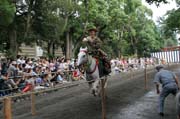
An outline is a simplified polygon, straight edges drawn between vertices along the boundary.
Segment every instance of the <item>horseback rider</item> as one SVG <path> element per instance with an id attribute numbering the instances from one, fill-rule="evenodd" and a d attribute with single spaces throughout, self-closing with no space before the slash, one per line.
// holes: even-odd
<path id="1" fill-rule="evenodd" d="M 106 53 L 101 49 L 102 42 L 96 35 L 97 30 L 95 26 L 91 26 L 88 30 L 89 36 L 88 36 L 83 39 L 83 43 L 87 46 L 88 50 L 88 53 L 92 55 L 94 57 L 99 60 L 98 67 L 99 67 L 100 77 L 104 75 L 108 75 L 111 71 L 111 67 L 110 62 L 108 58 Z"/>

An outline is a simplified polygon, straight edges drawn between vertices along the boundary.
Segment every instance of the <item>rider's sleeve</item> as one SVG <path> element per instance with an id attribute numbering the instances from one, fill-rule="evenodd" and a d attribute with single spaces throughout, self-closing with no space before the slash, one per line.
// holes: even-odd
<path id="1" fill-rule="evenodd" d="M 83 40 L 81 41 L 86 42 L 89 40 L 86 38 L 87 37 L 83 38 Z"/>
<path id="2" fill-rule="evenodd" d="M 83 48 L 84 47 L 87 47 L 89 51 L 90 49 L 89 50 L 90 46 L 89 48 L 89 42 L 87 37 L 83 39 L 81 44 Z"/>
<path id="3" fill-rule="evenodd" d="M 94 43 L 94 47 L 97 49 L 101 48 L 102 42 L 99 38 L 96 38 L 95 42 Z"/>

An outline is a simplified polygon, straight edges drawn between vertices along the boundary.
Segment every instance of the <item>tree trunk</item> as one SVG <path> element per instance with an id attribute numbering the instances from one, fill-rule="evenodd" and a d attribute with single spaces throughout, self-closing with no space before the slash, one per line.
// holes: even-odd
<path id="1" fill-rule="evenodd" d="M 131 36 L 130 35 L 131 46 L 132 44 L 133 53 L 136 57 L 137 55 L 137 49 L 135 39 Z"/>
<path id="2" fill-rule="evenodd" d="M 55 43 L 53 41 L 52 52 L 53 56 L 55 56 Z"/>
<path id="3" fill-rule="evenodd" d="M 53 53 L 53 43 L 54 42 L 50 41 L 48 43 L 47 49 L 48 57 L 50 58 L 54 56 Z"/>
<path id="4" fill-rule="evenodd" d="M 66 59 L 70 59 L 70 35 L 68 30 L 66 33 Z"/>
<path id="5" fill-rule="evenodd" d="M 118 58 L 121 58 L 121 50 L 119 50 L 118 53 Z"/>
<path id="6" fill-rule="evenodd" d="M 10 25 L 8 33 L 9 37 L 9 52 L 8 50 L 9 54 L 8 54 L 10 58 L 15 59 L 16 59 L 17 54 L 18 54 L 17 39 L 17 35 L 14 25 Z"/>
<path id="7" fill-rule="evenodd" d="M 72 34 L 70 32 L 69 37 L 69 58 L 71 59 L 73 57 L 72 50 L 73 47 L 72 42 Z"/>
<path id="8" fill-rule="evenodd" d="M 134 39 L 134 43 L 135 47 L 134 52 L 134 54 L 137 58 L 138 52 L 137 43 L 137 39 L 135 37 Z"/>
<path id="9" fill-rule="evenodd" d="M 73 54 L 72 53 L 72 37 L 71 32 L 67 31 L 66 34 L 66 59 L 71 59 Z"/>
<path id="10" fill-rule="evenodd" d="M 29 2 L 28 0 L 28 5 L 29 5 L 27 14 L 26 25 L 24 37 L 25 39 L 27 37 L 31 27 L 31 19 L 32 21 L 31 14 L 33 5 L 34 1 L 35 0 L 30 0 Z"/>

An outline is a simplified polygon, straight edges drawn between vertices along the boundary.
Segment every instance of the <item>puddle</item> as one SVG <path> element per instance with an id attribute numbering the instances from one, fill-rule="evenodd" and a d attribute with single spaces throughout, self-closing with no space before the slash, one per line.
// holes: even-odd
<path id="1" fill-rule="evenodd" d="M 155 91 L 151 91 L 149 92 L 143 97 L 148 98 L 153 97 L 157 97 L 157 93 L 156 95 Z"/>
<path id="2" fill-rule="evenodd" d="M 114 116 L 112 119 L 153 119 L 151 118 L 155 119 L 157 118 L 153 118 L 154 116 L 152 115 L 155 115 L 159 118 L 156 111 L 157 111 L 156 108 L 157 103 L 154 102 L 157 102 L 157 98 L 158 96 L 155 91 L 151 91 L 147 93 L 141 98 L 133 104 L 126 107 L 127 108 L 121 109 L 119 111 L 120 113 Z"/>

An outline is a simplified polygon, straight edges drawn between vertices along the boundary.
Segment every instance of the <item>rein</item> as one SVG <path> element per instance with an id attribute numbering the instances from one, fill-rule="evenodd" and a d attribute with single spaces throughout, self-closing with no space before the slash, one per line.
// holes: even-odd
<path id="1" fill-rule="evenodd" d="M 91 71 L 87 71 L 86 69 L 86 73 L 90 74 L 94 73 L 98 65 L 97 61 L 96 61 L 94 69 Z M 92 63 L 92 62 L 91 61 L 91 63 Z M 89 65 L 90 67 L 90 64 Z"/>

